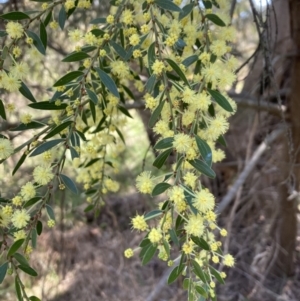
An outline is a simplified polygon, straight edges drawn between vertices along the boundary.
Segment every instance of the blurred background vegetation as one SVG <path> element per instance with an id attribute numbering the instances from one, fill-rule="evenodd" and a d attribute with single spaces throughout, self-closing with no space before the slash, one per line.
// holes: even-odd
<path id="1" fill-rule="evenodd" d="M 204 182 L 217 198 L 220 225 L 228 229 L 229 234 L 223 242 L 224 248 L 236 257 L 236 267 L 228 272 L 226 285 L 218 287 L 219 300 L 225 301 L 260 300 L 298 301 L 300 293 L 300 237 L 297 226 L 299 222 L 300 110 L 299 96 L 300 92 L 300 8 L 297 0 L 255 0 L 231 0 L 231 11 L 232 23 L 237 29 L 236 43 L 232 45 L 233 51 L 241 63 L 238 73 L 238 80 L 228 94 L 238 102 L 238 111 L 231 121 L 230 131 L 226 135 L 228 147 L 224 149 L 227 156 L 223 162 L 213 165 L 217 175 L 216 179 Z M 165 285 L 169 269 L 157 260 L 152 260 L 146 267 L 142 266 L 137 256 L 127 261 L 123 256 L 123 250 L 128 247 L 134 247 L 142 237 L 130 230 L 130 218 L 137 212 L 142 213 L 156 206 L 153 200 L 137 193 L 134 186 L 135 178 L 145 167 L 150 169 L 155 155 L 151 147 L 154 135 L 147 128 L 148 113 L 144 111 L 143 100 L 140 95 L 136 95 L 136 102 L 129 104 L 130 112 L 134 118 L 129 120 L 124 131 L 126 146 L 117 158 L 119 173 L 115 175 L 121 185 L 120 192 L 108 196 L 98 218 L 84 213 L 85 200 L 66 191 L 57 194 L 56 207 L 57 227 L 45 230 L 32 257 L 33 265 L 40 273 L 36 279 L 26 278 L 25 282 L 30 290 L 48 301 L 81 300 L 91 301 L 102 300 L 173 301 L 186 300 L 186 293 L 181 287 L 182 279 L 170 286 Z M 46 61 L 32 60 L 24 53 L 24 58 L 31 67 L 31 77 L 27 83 L 38 100 L 46 100 L 49 95 L 46 90 L 68 66 L 60 63 L 61 59 L 72 50 L 66 39 L 67 31 L 48 31 L 49 47 Z M 32 162 L 23 165 L 14 178 L 8 175 L 19 159 L 17 155 L 0 167 L 1 193 L 11 197 L 17 193 L 18 187 L 26 182 L 33 168 Z M 91 0 L 93 8 L 87 11 L 79 9 L 68 21 L 67 28 L 72 29 L 79 28 L 85 31 L 90 27 L 89 21 L 97 17 L 106 16 L 110 8 L 109 1 Z M 18 104 L 18 110 L 8 118 L 9 122 L 0 122 L 0 132 L 5 133 L 17 124 L 20 113 L 29 110 L 27 103 L 20 95 L 14 95 L 7 101 Z M 0 12 L 33 10 L 36 3 L 25 0 L 1 0 Z M 0 300 L 14 300 L 14 286 L 9 277 L 0 289 Z M 24 136 L 9 134 L 17 145 L 32 134 L 29 130 Z M 68 173 L 71 177 L 77 178 L 71 167 Z M 0 30 L 4 29 L 4 23 L 0 24 Z M 33 118 L 47 118 L 47 115 Z"/>

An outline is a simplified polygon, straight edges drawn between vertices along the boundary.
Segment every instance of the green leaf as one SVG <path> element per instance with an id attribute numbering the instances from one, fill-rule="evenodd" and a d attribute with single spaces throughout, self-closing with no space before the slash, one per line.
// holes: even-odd
<path id="1" fill-rule="evenodd" d="M 20 264 L 24 266 L 29 266 L 29 264 L 27 260 L 24 256 L 19 253 L 15 253 L 13 256 L 19 263 Z"/>
<path id="2" fill-rule="evenodd" d="M 156 58 L 155 51 L 155 42 L 154 42 L 149 46 L 147 54 L 148 61 L 148 65 L 150 74 L 152 74 L 152 66 Z"/>
<path id="3" fill-rule="evenodd" d="M 71 62 L 80 61 L 91 57 L 85 52 L 82 51 L 78 52 L 72 53 L 66 56 L 62 61 L 63 62 Z"/>
<path id="4" fill-rule="evenodd" d="M 160 7 L 163 9 L 171 11 L 180 12 L 182 11 L 180 7 L 179 7 L 170 0 L 155 0 L 155 3 Z"/>
<path id="5" fill-rule="evenodd" d="M 183 282 L 183 289 L 186 290 L 188 289 L 190 280 L 189 278 L 185 278 Z"/>
<path id="6" fill-rule="evenodd" d="M 170 247 L 168 242 L 164 239 L 163 240 L 164 249 L 165 249 L 167 256 L 168 254 L 168 259 L 170 256 Z"/>
<path id="7" fill-rule="evenodd" d="M 87 88 L 86 89 L 87 93 L 92 102 L 96 105 L 98 102 L 98 98 L 96 94 L 96 93 L 91 90 Z"/>
<path id="8" fill-rule="evenodd" d="M 167 190 L 167 189 L 171 187 L 172 186 L 168 183 L 161 183 L 157 184 L 154 188 L 152 192 L 152 196 L 156 196 L 161 194 Z"/>
<path id="9" fill-rule="evenodd" d="M 203 249 L 209 251 L 210 249 L 208 243 L 201 237 L 191 236 L 192 241 L 197 245 L 201 247 Z"/>
<path id="10" fill-rule="evenodd" d="M 6 31 L 2 30 L 0 30 L 0 37 L 4 37 L 8 35 Z"/>
<path id="11" fill-rule="evenodd" d="M 57 145 L 60 143 L 65 141 L 65 139 L 54 139 L 56 140 L 47 141 L 43 143 L 34 149 L 34 151 L 30 154 L 30 158 L 31 157 L 41 154 Z"/>
<path id="12" fill-rule="evenodd" d="M 7 20 L 18 20 L 31 19 L 29 18 L 31 17 L 26 14 L 22 12 L 18 11 L 13 11 L 15 12 L 11 12 L 4 14 L 1 15 L 0 18 Z"/>
<path id="13" fill-rule="evenodd" d="M 119 110 L 125 115 L 128 117 L 133 118 L 130 114 L 128 110 L 124 107 L 120 105 L 117 106 L 118 110 Z"/>
<path id="14" fill-rule="evenodd" d="M 190 14 L 193 9 L 195 5 L 194 3 L 192 3 L 185 5 L 182 9 L 182 10 L 179 15 L 179 20 L 183 19 L 184 18 L 188 15 Z"/>
<path id="15" fill-rule="evenodd" d="M 15 167 L 12 173 L 13 176 L 24 162 L 27 156 L 25 153 L 20 157 L 20 158 Z"/>
<path id="16" fill-rule="evenodd" d="M 5 121 L 6 119 L 6 114 L 4 105 L 2 100 L 0 98 L 0 115 Z"/>
<path id="17" fill-rule="evenodd" d="M 208 91 L 214 100 L 225 110 L 229 112 L 233 112 L 233 110 L 229 102 L 228 101 L 222 94 L 215 90 L 208 89 Z"/>
<path id="18" fill-rule="evenodd" d="M 53 210 L 51 206 L 47 204 L 46 205 L 46 210 L 49 218 L 55 221 L 55 215 Z"/>
<path id="19" fill-rule="evenodd" d="M 151 245 L 151 243 L 149 239 L 147 238 L 148 234 L 147 235 L 144 239 L 143 239 L 139 245 L 139 247 L 144 248 L 146 246 Z"/>
<path id="20" fill-rule="evenodd" d="M 33 39 L 33 43 L 34 45 L 41 54 L 45 55 L 46 53 L 45 47 L 44 46 L 39 36 L 35 33 L 31 31 L 27 30 L 26 32 L 29 37 Z"/>
<path id="21" fill-rule="evenodd" d="M 89 100 L 90 110 L 94 123 L 96 122 L 96 110 L 94 102 L 91 100 Z"/>
<path id="22" fill-rule="evenodd" d="M 36 248 L 37 242 L 37 232 L 35 228 L 33 230 L 32 228 L 31 235 L 31 244 L 34 249 Z"/>
<path id="23" fill-rule="evenodd" d="M 194 260 L 192 258 L 191 262 L 192 260 L 192 264 L 194 268 L 194 272 L 196 276 L 197 276 L 205 283 L 207 283 L 204 273 L 201 268 L 199 264 Z"/>
<path id="24" fill-rule="evenodd" d="M 210 147 L 207 143 L 206 141 L 202 140 L 199 136 L 195 136 L 196 142 L 201 155 L 205 162 L 211 167 L 212 163 L 212 152 Z"/>
<path id="25" fill-rule="evenodd" d="M 171 153 L 172 151 L 171 147 L 170 149 L 167 150 L 158 155 L 158 156 L 153 163 L 153 166 L 157 167 L 159 169 L 161 168 Z"/>
<path id="26" fill-rule="evenodd" d="M 154 75 L 151 75 L 147 81 L 145 86 L 145 90 L 150 93 L 152 93 L 153 90 L 156 82 L 156 75 L 152 74 Z"/>
<path id="27" fill-rule="evenodd" d="M 36 230 L 38 235 L 41 235 L 43 229 L 43 225 L 41 221 L 38 220 L 36 226 Z"/>
<path id="28" fill-rule="evenodd" d="M 120 96 L 116 85 L 112 78 L 106 73 L 102 70 L 99 68 L 97 67 L 95 68 L 102 82 L 110 92 L 118 98 L 120 98 Z"/>
<path id="29" fill-rule="evenodd" d="M 26 239 L 21 239 L 16 241 L 15 241 L 9 249 L 7 253 L 7 258 L 8 258 L 16 253 L 17 251 L 22 245 L 25 240 Z"/>
<path id="30" fill-rule="evenodd" d="M 0 267 L 0 284 L 2 283 L 6 275 L 6 274 L 8 267 L 8 262 L 4 262 Z"/>
<path id="31" fill-rule="evenodd" d="M 210 1 L 206 0 L 202 0 L 202 1 L 204 5 L 205 9 L 211 9 L 212 7 L 212 3 Z"/>
<path id="32" fill-rule="evenodd" d="M 217 143 L 218 142 L 225 147 L 227 147 L 227 143 L 224 136 L 222 135 L 217 139 Z"/>
<path id="33" fill-rule="evenodd" d="M 75 122 L 72 121 L 70 120 L 68 121 L 67 121 L 57 126 L 50 131 L 43 139 L 45 140 L 50 138 L 59 133 L 63 130 L 68 127 Z"/>
<path id="34" fill-rule="evenodd" d="M 28 300 L 33 301 L 41 301 L 38 297 L 34 296 L 32 296 L 28 298 L 30 299 Z"/>
<path id="35" fill-rule="evenodd" d="M 163 212 L 162 210 L 156 209 L 148 213 L 144 216 L 145 220 L 148 220 L 156 217 L 161 215 Z"/>
<path id="36" fill-rule="evenodd" d="M 217 15 L 213 14 L 208 14 L 204 16 L 215 24 L 222 27 L 226 26 L 226 25 L 223 20 L 220 19 Z"/>
<path id="37" fill-rule="evenodd" d="M 59 12 L 58 21 L 59 25 L 62 30 L 64 29 L 66 18 L 67 20 L 67 15 L 65 10 L 64 5 L 62 5 L 60 10 Z"/>
<path id="38" fill-rule="evenodd" d="M 15 278 L 15 287 L 18 300 L 19 301 L 23 301 L 23 297 L 22 296 L 20 284 L 17 275 Z"/>
<path id="39" fill-rule="evenodd" d="M 147 250 L 144 256 L 143 257 L 142 261 L 142 265 L 146 265 L 152 258 L 154 256 L 157 249 L 157 245 L 150 245 L 150 246 Z"/>
<path id="40" fill-rule="evenodd" d="M 165 100 L 164 100 L 159 103 L 159 104 L 155 109 L 152 114 L 149 120 L 148 126 L 151 128 L 153 128 L 161 113 L 165 103 Z"/>
<path id="41" fill-rule="evenodd" d="M 123 59 L 125 59 L 127 55 L 127 53 L 125 49 L 123 47 L 112 40 L 109 42 L 110 44 L 118 55 Z"/>
<path id="42" fill-rule="evenodd" d="M 52 10 L 50 10 L 48 14 L 45 16 L 44 20 L 43 24 L 44 22 L 45 27 L 47 27 L 49 23 L 52 18 Z"/>
<path id="43" fill-rule="evenodd" d="M 193 55 L 189 57 L 188 57 L 182 61 L 182 64 L 186 67 L 190 66 L 191 65 L 198 60 L 198 56 L 197 55 Z"/>
<path id="44" fill-rule="evenodd" d="M 36 102 L 36 100 L 29 89 L 24 82 L 21 82 L 21 86 L 19 90 L 19 91 L 24 97 L 28 99 L 32 102 Z"/>
<path id="45" fill-rule="evenodd" d="M 154 149 L 164 149 L 172 147 L 173 145 L 174 138 L 172 137 L 169 137 L 165 138 L 159 141 L 155 144 Z"/>
<path id="46" fill-rule="evenodd" d="M 10 131 L 22 131 L 31 129 L 35 129 L 40 128 L 45 126 L 46 125 L 40 122 L 33 121 L 27 124 L 21 124 L 15 128 L 10 129 Z"/>
<path id="47" fill-rule="evenodd" d="M 60 176 L 66 187 L 71 190 L 74 194 L 78 194 L 78 190 L 74 182 L 68 177 L 66 175 L 60 174 Z"/>
<path id="48" fill-rule="evenodd" d="M 175 244 L 175 245 L 179 246 L 179 241 L 175 230 L 174 229 L 170 229 L 169 232 L 171 239 Z"/>
<path id="49" fill-rule="evenodd" d="M 74 148 L 75 147 L 70 146 L 69 150 L 70 150 L 72 160 L 74 160 L 74 158 L 79 158 L 79 154 L 78 153 Z"/>
<path id="50" fill-rule="evenodd" d="M 46 28 L 43 22 L 41 20 L 40 25 L 40 37 L 43 45 L 46 50 L 47 47 L 47 33 Z"/>
<path id="51" fill-rule="evenodd" d="M 56 87 L 64 85 L 79 77 L 80 76 L 84 75 L 84 72 L 80 71 L 73 71 L 68 73 L 59 79 L 53 86 Z"/>
<path id="52" fill-rule="evenodd" d="M 204 288 L 200 287 L 201 286 L 196 286 L 195 288 L 197 292 L 205 298 L 208 298 L 208 295 Z"/>
<path id="53" fill-rule="evenodd" d="M 170 284 L 174 282 L 181 274 L 181 273 L 183 270 L 184 266 L 178 266 L 174 268 L 171 272 L 168 278 L 167 283 Z"/>
<path id="54" fill-rule="evenodd" d="M 209 268 L 212 275 L 216 278 L 219 283 L 224 284 L 225 284 L 225 283 L 224 279 L 223 279 L 218 271 L 211 266 Z"/>
<path id="55" fill-rule="evenodd" d="M 195 168 L 203 174 L 211 178 L 215 178 L 216 174 L 215 173 L 205 162 L 198 159 L 194 159 L 196 160 L 189 160 L 188 162 Z"/>
<path id="56" fill-rule="evenodd" d="M 40 110 L 47 110 L 45 111 L 52 110 L 62 110 L 66 108 L 67 106 L 67 104 L 66 103 L 62 103 L 59 105 L 57 105 L 53 102 L 45 101 L 41 101 L 43 102 L 36 102 L 28 105 L 29 107 Z"/>
<path id="57" fill-rule="evenodd" d="M 42 200 L 42 198 L 38 196 L 33 198 L 32 198 L 29 200 L 24 204 L 24 208 L 27 208 L 37 203 Z"/>
<path id="58" fill-rule="evenodd" d="M 170 59 L 166 59 L 166 60 L 168 63 L 181 79 L 182 80 L 190 87 L 190 85 L 184 73 L 178 65 L 177 63 Z"/>
<path id="59" fill-rule="evenodd" d="M 101 18 L 92 19 L 94 20 L 90 21 L 90 24 L 106 24 L 106 18 L 100 17 Z"/>
<path id="60" fill-rule="evenodd" d="M 22 265 L 18 265 L 18 268 L 29 275 L 34 277 L 38 276 L 38 273 L 32 268 L 31 267 Z"/>

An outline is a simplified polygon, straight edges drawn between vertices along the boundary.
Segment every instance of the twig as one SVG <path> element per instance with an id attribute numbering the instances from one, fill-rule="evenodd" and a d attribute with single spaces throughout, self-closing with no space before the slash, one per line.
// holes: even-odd
<path id="1" fill-rule="evenodd" d="M 259 159 L 266 150 L 271 143 L 273 142 L 283 134 L 284 134 L 286 130 L 281 128 L 281 129 L 276 130 L 268 136 L 265 139 L 259 146 L 254 153 L 249 162 L 244 169 L 235 182 L 230 188 L 228 192 L 218 205 L 217 212 L 219 213 L 223 212 L 226 207 L 231 203 L 236 194 L 238 190 L 244 183 L 249 175 L 256 165 Z"/>

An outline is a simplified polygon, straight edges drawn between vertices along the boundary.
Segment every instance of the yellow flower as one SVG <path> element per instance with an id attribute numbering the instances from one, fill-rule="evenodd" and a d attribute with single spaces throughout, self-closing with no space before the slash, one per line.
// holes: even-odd
<path id="1" fill-rule="evenodd" d="M 13 224 L 17 229 L 21 229 L 21 228 L 25 227 L 30 219 L 30 216 L 25 209 L 20 209 L 22 210 L 16 210 L 13 214 L 11 220 Z"/>
<path id="2" fill-rule="evenodd" d="M 137 177 L 136 182 L 136 186 L 138 190 L 142 193 L 146 194 L 149 193 L 149 194 L 152 192 L 154 185 L 153 179 L 151 177 L 151 172 L 147 171 L 144 171 Z"/>
<path id="3" fill-rule="evenodd" d="M 67 11 L 75 7 L 75 0 L 67 0 L 64 5 L 66 10 Z"/>
<path id="4" fill-rule="evenodd" d="M 226 229 L 221 229 L 220 234 L 221 236 L 226 237 L 227 236 L 227 232 Z"/>
<path id="5" fill-rule="evenodd" d="M 234 261 L 234 257 L 232 255 L 228 254 L 226 254 L 223 259 L 223 264 L 226 266 L 233 267 L 235 262 Z"/>
<path id="6" fill-rule="evenodd" d="M 203 234 L 204 230 L 203 218 L 198 214 L 199 215 L 190 215 L 187 223 L 184 227 L 188 235 L 200 236 Z"/>
<path id="7" fill-rule="evenodd" d="M 189 242 L 185 242 L 182 247 L 182 251 L 186 254 L 191 254 L 193 251 L 194 247 L 194 243 L 191 241 L 187 241 Z"/>
<path id="8" fill-rule="evenodd" d="M 200 212 L 205 213 L 208 211 L 213 210 L 215 205 L 215 203 L 214 196 L 207 190 L 209 189 L 202 189 L 201 191 L 196 193 L 196 196 L 193 204 Z"/>
<path id="9" fill-rule="evenodd" d="M 188 135 L 181 133 L 178 134 L 174 136 L 174 140 L 173 145 L 178 153 L 184 153 L 188 151 L 191 148 L 192 144 L 192 139 Z"/>
<path id="10" fill-rule="evenodd" d="M 16 232 L 14 232 L 14 240 L 16 241 L 21 239 L 25 239 L 26 237 L 26 232 L 24 230 L 20 230 Z"/>
<path id="11" fill-rule="evenodd" d="M 114 23 L 114 16 L 112 15 L 108 15 L 106 19 L 107 23 L 111 24 Z"/>
<path id="12" fill-rule="evenodd" d="M 133 250 L 130 248 L 126 249 L 124 252 L 124 256 L 127 258 L 131 258 L 134 254 Z"/>
<path id="13" fill-rule="evenodd" d="M 20 38 L 23 36 L 24 30 L 21 24 L 20 24 L 16 22 L 11 21 L 7 23 L 6 28 L 6 32 L 8 33 L 9 37 L 13 39 Z"/>
<path id="14" fill-rule="evenodd" d="M 38 166 L 34 169 L 33 174 L 34 179 L 38 184 L 43 185 L 45 185 L 49 183 L 54 177 L 54 175 L 51 168 L 49 167 Z"/>
<path id="15" fill-rule="evenodd" d="M 83 36 L 82 30 L 81 32 L 79 29 L 74 29 L 76 30 L 71 30 L 68 32 L 68 36 L 69 36 L 71 42 L 75 43 L 80 41 Z"/>
<path id="16" fill-rule="evenodd" d="M 27 124 L 31 122 L 32 120 L 32 115 L 28 113 L 24 114 L 20 116 L 20 121 L 25 124 Z"/>
<path id="17" fill-rule="evenodd" d="M 139 44 L 140 40 L 140 38 L 138 34 L 134 34 L 130 36 L 129 41 L 132 46 L 135 46 Z"/>
<path id="18" fill-rule="evenodd" d="M 158 243 L 162 238 L 162 236 L 161 231 L 155 228 L 152 228 L 150 232 L 149 233 L 148 237 L 151 243 Z"/>
<path id="19" fill-rule="evenodd" d="M 133 16 L 131 11 L 127 9 L 125 9 L 122 14 L 121 17 L 121 21 L 125 23 L 127 25 L 129 25 L 133 23 Z"/>
<path id="20" fill-rule="evenodd" d="M 4 89 L 8 90 L 10 92 L 14 92 L 18 91 L 21 86 L 21 81 L 16 77 L 11 74 L 2 73 L 1 75 L 2 77 L 2 81 L 1 85 L 2 85 Z"/>
<path id="21" fill-rule="evenodd" d="M 19 196 L 15 196 L 12 200 L 12 204 L 16 206 L 21 206 L 23 202 L 22 198 Z"/>
<path id="22" fill-rule="evenodd" d="M 14 150 L 12 143 L 7 139 L 0 138 L 0 159 L 5 159 L 9 157 L 9 156 L 13 154 Z"/>
<path id="23" fill-rule="evenodd" d="M 137 230 L 143 231 L 147 230 L 148 226 L 144 217 L 144 215 L 136 215 L 136 217 L 132 218 L 132 227 Z"/>
<path id="24" fill-rule="evenodd" d="M 55 221 L 53 219 L 49 219 L 47 222 L 47 224 L 49 228 L 53 228 L 55 225 Z"/>
<path id="25" fill-rule="evenodd" d="M 155 60 L 155 61 L 152 66 L 153 74 L 158 75 L 160 75 L 164 69 L 165 68 L 164 63 L 158 60 Z"/>
<path id="26" fill-rule="evenodd" d="M 21 187 L 21 191 L 20 193 L 24 200 L 25 201 L 26 201 L 32 198 L 36 195 L 36 192 L 35 187 L 32 182 L 27 182 L 26 184 Z"/>

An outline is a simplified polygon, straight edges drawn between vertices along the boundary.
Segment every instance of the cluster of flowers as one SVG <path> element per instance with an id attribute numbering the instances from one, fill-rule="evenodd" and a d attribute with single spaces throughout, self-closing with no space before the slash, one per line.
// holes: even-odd
<path id="1" fill-rule="evenodd" d="M 140 245 L 142 261 L 146 264 L 159 249 L 158 257 L 172 266 L 176 260 L 170 250 L 176 245 L 180 248 L 180 262 L 170 275 L 170 283 L 182 274 L 187 276 L 189 296 L 201 294 L 215 299 L 215 281 L 223 282 L 224 272 L 219 273 L 212 265 L 220 263 L 230 267 L 234 265 L 234 258 L 229 254 L 223 255 L 216 234 L 226 236 L 227 232 L 216 225 L 215 198 L 201 183 L 201 177 L 214 175 L 211 164 L 224 159 L 224 152 L 216 146 L 229 127 L 228 118 L 236 111 L 236 105 L 224 92 L 235 80 L 236 59 L 229 54 L 235 35 L 228 16 L 230 0 L 183 1 L 137 0 L 115 0 L 107 20 L 96 19 L 87 34 L 78 29 L 70 30 L 68 35 L 74 51 L 65 60 L 79 62 L 78 70 L 62 78 L 55 83 L 56 91 L 49 104 L 57 106 L 48 123 L 27 145 L 26 155 L 44 145 L 38 139 L 47 139 L 59 134 L 61 138 L 53 141 L 52 150 L 46 149 L 39 155 L 44 163 L 36 167 L 33 172 L 34 180 L 22 186 L 18 195 L 11 199 L 10 204 L 0 207 L 0 227 L 5 228 L 13 225 L 15 240 L 26 238 L 26 230 L 36 226 L 40 212 L 50 198 L 52 188 L 56 179 L 60 189 L 64 189 L 66 184 L 73 187 L 66 175 L 61 174 L 68 149 L 78 173 L 77 181 L 82 182 L 93 208 L 97 208 L 102 201 L 103 193 L 119 190 L 119 184 L 107 175 L 107 167 L 115 171 L 119 168 L 109 160 L 108 156 L 115 157 L 122 148 L 118 141 L 123 140 L 121 131 L 129 114 L 124 106 L 127 99 L 132 99 L 131 88 L 144 93 L 145 106 L 152 112 L 151 123 L 159 139 L 155 148 L 161 153 L 153 164 L 160 168 L 172 151 L 177 155 L 171 172 L 160 182 L 153 178 L 150 171 L 144 171 L 137 179 L 137 189 L 142 193 L 156 195 L 166 192 L 166 201 L 159 204 L 157 210 L 146 215 L 138 215 L 132 219 L 132 227 L 147 234 Z M 30 48 L 37 44 L 27 35 L 21 22 L 8 21 L 6 31 L 10 41 L 7 47 L 12 62 L 7 71 L 0 71 L 0 87 L 10 92 L 16 92 L 21 86 L 21 82 L 28 73 L 28 66 L 23 62 L 15 61 L 22 54 L 17 42 L 24 37 Z M 37 17 L 29 22 L 40 22 L 42 14 L 49 15 L 58 5 L 69 14 L 76 8 L 90 8 L 91 2 L 87 0 L 68 0 L 63 2 L 43 3 Z M 31 206 L 27 211 L 24 205 L 36 197 L 37 188 L 48 184 L 46 195 L 41 197 L 40 208 L 34 216 L 30 215 Z M 15 152 L 10 140 L 0 137 L 0 159 L 5 160 Z M 146 85 L 135 70 L 138 65 L 150 74 Z M 54 18 L 48 21 L 50 29 L 57 30 L 60 25 Z M 23 124 L 30 124 L 33 116 L 27 115 L 20 118 Z M 127 248 L 125 257 L 132 257 L 135 251 Z M 47 225 L 53 226 L 54 222 L 51 217 Z"/>

